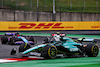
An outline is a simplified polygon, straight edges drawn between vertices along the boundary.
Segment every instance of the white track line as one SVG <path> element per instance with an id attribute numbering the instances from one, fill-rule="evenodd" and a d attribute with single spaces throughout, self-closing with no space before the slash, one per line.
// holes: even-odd
<path id="1" fill-rule="evenodd" d="M 0 63 L 4 63 L 11 62 L 16 62 L 18 60 L 12 60 L 0 59 Z"/>

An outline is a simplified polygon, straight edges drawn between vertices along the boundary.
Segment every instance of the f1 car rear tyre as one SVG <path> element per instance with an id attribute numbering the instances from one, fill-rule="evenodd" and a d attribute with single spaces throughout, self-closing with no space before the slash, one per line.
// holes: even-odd
<path id="1" fill-rule="evenodd" d="M 56 47 L 51 45 L 47 45 L 43 50 L 41 54 L 41 56 L 45 58 L 46 59 L 52 59 L 56 58 L 57 52 L 57 48 Z"/>
<path id="2" fill-rule="evenodd" d="M 22 44 L 21 44 L 19 48 L 19 52 L 23 52 L 28 49 L 31 48 L 30 45 L 25 45 L 24 43 Z"/>
<path id="3" fill-rule="evenodd" d="M 99 48 L 97 44 L 88 44 L 86 48 L 86 55 L 88 55 L 88 57 L 96 57 L 97 56 L 99 52 Z"/>
<path id="4" fill-rule="evenodd" d="M 3 36 L 2 38 L 1 36 L 1 42 L 2 44 L 6 44 L 8 41 L 8 40 L 7 36 Z"/>

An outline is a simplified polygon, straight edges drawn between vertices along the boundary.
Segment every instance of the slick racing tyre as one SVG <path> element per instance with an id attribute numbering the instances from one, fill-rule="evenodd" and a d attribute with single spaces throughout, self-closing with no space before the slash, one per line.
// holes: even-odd
<path id="1" fill-rule="evenodd" d="M 88 57 L 96 57 L 97 56 L 99 52 L 99 48 L 97 44 L 88 44 L 86 48 L 86 55 L 88 55 Z"/>
<path id="2" fill-rule="evenodd" d="M 7 36 L 3 36 L 2 38 L 1 36 L 1 42 L 2 44 L 6 44 L 8 41 L 8 40 Z"/>
<path id="3" fill-rule="evenodd" d="M 31 48 L 30 45 L 25 46 L 25 43 L 21 44 L 19 48 L 19 52 L 23 52 L 28 49 Z"/>
<path id="4" fill-rule="evenodd" d="M 57 52 L 57 48 L 56 47 L 51 45 L 47 45 L 43 50 L 41 54 L 42 57 L 44 57 L 44 59 L 52 59 L 56 58 Z"/>

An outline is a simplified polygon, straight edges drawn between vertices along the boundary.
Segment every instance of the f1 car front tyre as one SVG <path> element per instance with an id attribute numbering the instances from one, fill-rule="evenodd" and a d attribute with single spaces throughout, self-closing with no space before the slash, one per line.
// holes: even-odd
<path id="1" fill-rule="evenodd" d="M 8 40 L 7 36 L 3 36 L 2 38 L 1 36 L 1 42 L 2 44 L 6 44 L 8 41 Z"/>
<path id="2" fill-rule="evenodd" d="M 19 52 L 23 52 L 31 47 L 29 46 L 31 45 L 25 45 L 25 43 L 21 44 L 19 48 Z"/>
<path id="3" fill-rule="evenodd" d="M 88 55 L 88 57 L 96 57 L 97 56 L 99 52 L 99 48 L 97 44 L 88 44 L 86 48 L 86 55 Z"/>
<path id="4" fill-rule="evenodd" d="M 46 59 L 52 59 L 56 58 L 57 52 L 57 48 L 56 47 L 51 45 L 47 45 L 42 52 L 41 55 L 43 57 Z"/>

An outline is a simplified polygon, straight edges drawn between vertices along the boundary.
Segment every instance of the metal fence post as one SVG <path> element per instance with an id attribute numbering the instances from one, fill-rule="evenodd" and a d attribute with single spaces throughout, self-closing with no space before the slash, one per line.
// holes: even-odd
<path id="1" fill-rule="evenodd" d="M 18 9 L 18 0 L 16 0 L 16 9 Z"/>
<path id="2" fill-rule="evenodd" d="M 98 0 L 96 0 L 96 10 L 98 10 Z"/>
<path id="3" fill-rule="evenodd" d="M 32 10 L 32 0 L 30 0 L 31 4 L 30 5 Z"/>
<path id="4" fill-rule="evenodd" d="M 81 11 L 81 21 L 83 21 L 83 17 L 82 15 L 83 11 L 82 13 L 83 8 L 82 6 Z"/>
<path id="5" fill-rule="evenodd" d="M 59 6 L 59 0 L 58 1 L 58 9 L 60 9 Z"/>
<path id="6" fill-rule="evenodd" d="M 85 0 L 84 1 L 84 12 L 85 10 Z"/>
<path id="7" fill-rule="evenodd" d="M 61 6 L 60 8 L 60 21 L 62 21 L 62 20 L 61 17 L 62 19 L 61 14 Z"/>
<path id="8" fill-rule="evenodd" d="M 52 21 L 55 21 L 56 20 L 56 16 L 55 5 L 55 0 L 53 0 L 53 10 Z"/>
<path id="9" fill-rule="evenodd" d="M 46 0 L 44 0 L 44 8 L 46 8 Z"/>
<path id="10" fill-rule="evenodd" d="M 3 8 L 3 0 L 1 0 L 1 8 Z"/>
<path id="11" fill-rule="evenodd" d="M 37 21 L 39 21 L 38 10 L 38 0 L 37 1 Z"/>
<path id="12" fill-rule="evenodd" d="M 72 10 L 72 0 L 70 0 L 70 10 Z"/>
<path id="13" fill-rule="evenodd" d="M 16 21 L 15 18 L 15 9 L 14 12 L 14 21 Z"/>

